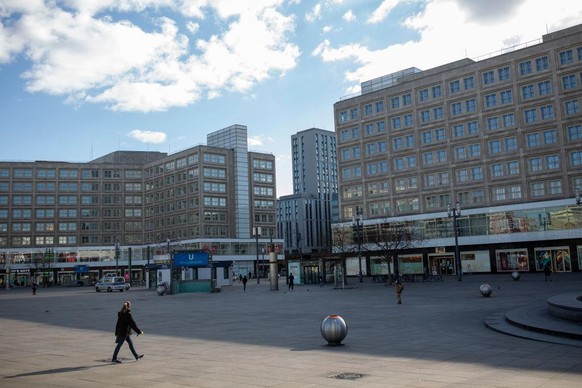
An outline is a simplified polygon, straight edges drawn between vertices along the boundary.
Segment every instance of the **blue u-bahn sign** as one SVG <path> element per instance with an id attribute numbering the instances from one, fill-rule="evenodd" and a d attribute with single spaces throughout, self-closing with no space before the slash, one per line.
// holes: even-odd
<path id="1" fill-rule="evenodd" d="M 174 267 L 208 267 L 209 263 L 209 254 L 206 252 L 175 252 L 173 255 Z"/>

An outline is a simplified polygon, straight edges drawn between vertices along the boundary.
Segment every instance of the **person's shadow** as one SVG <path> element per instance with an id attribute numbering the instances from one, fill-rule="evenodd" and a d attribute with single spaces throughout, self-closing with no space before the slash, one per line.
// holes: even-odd
<path id="1" fill-rule="evenodd" d="M 103 364 L 88 366 L 68 367 L 43 370 L 8 376 L 5 376 L 5 379 L 17 378 L 21 377 L 34 376 L 49 374 L 67 373 L 70 372 L 82 371 L 105 366 L 116 365 L 110 363 L 109 360 L 95 360 L 101 362 L 107 362 L 107 364 Z"/>

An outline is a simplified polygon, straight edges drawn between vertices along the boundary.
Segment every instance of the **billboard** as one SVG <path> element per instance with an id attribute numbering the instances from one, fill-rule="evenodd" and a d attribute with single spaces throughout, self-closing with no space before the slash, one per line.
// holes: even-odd
<path id="1" fill-rule="evenodd" d="M 209 263 L 209 255 L 207 252 L 193 251 L 187 251 L 185 252 L 175 252 L 173 255 L 174 267 L 208 267 Z"/>

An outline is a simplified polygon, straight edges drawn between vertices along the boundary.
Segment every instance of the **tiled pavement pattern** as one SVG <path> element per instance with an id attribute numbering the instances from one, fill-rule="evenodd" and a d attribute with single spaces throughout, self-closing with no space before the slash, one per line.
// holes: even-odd
<path id="1" fill-rule="evenodd" d="M 582 274 L 554 274 L 552 282 L 544 282 L 542 274 L 526 274 L 517 282 L 508 275 L 470 275 L 459 282 L 453 277 L 434 283 L 406 283 L 402 305 L 397 305 L 393 287 L 354 280 L 344 289 L 335 289 L 331 286 L 298 285 L 290 292 L 281 281 L 279 291 L 270 291 L 268 281 L 250 280 L 245 293 L 238 283 L 215 294 L 186 294 L 159 296 L 155 291 L 136 289 L 121 293 L 97 293 L 91 288 L 39 288 L 35 297 L 29 289 L 0 290 L 0 387 L 366 387 L 582 387 L 582 347 L 541 342 L 504 335 L 487 328 L 484 323 L 487 316 L 527 305 L 545 305 L 548 296 L 582 291 Z M 132 301 L 134 318 L 146 335 L 133 337 L 138 353 L 145 353 L 145 357 L 136 363 L 125 344 L 120 353 L 121 364 L 111 364 L 116 314 L 125 300 Z M 329 314 L 339 314 L 347 321 L 349 330 L 343 346 L 329 347 L 320 335 L 320 323 Z M 478 288 L 485 281 L 494 288 L 491 298 L 482 297 Z"/>

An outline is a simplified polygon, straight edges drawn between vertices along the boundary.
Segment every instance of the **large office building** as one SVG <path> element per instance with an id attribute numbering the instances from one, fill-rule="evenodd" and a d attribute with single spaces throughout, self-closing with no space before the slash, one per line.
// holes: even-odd
<path id="1" fill-rule="evenodd" d="M 316 128 L 311 128 L 297 133 L 291 137 L 293 194 L 280 197 L 277 203 L 277 215 L 278 237 L 285 240 L 285 248 L 286 258 L 292 260 L 310 259 L 331 251 L 332 234 L 331 229 L 332 222 L 337 221 L 338 196 L 336 137 L 334 132 Z M 316 281 L 319 275 L 319 266 L 316 260 L 308 271 L 308 281 Z"/>
<path id="2" fill-rule="evenodd" d="M 13 162 L 0 162 L 0 271 L 6 276 L 0 276 L 3 284 L 29 284 L 33 273 L 36 281 L 63 284 L 81 279 L 93 281 L 108 273 L 116 272 L 130 277 L 132 282 L 144 281 L 146 270 L 158 262 L 169 262 L 169 252 L 176 250 L 200 250 L 212 254 L 214 265 L 222 263 L 231 269 L 223 274 L 256 272 L 256 253 L 272 242 L 262 237 L 258 243 L 252 231 L 259 226 L 267 236 L 275 236 L 275 210 L 276 192 L 275 157 L 271 154 L 249 152 L 247 144 L 247 127 L 234 125 L 207 135 L 207 145 L 195 146 L 170 155 L 158 152 L 117 151 L 86 163 L 73 163 L 53 161 Z"/>
<path id="3" fill-rule="evenodd" d="M 341 227 L 354 228 L 354 219 L 362 220 L 364 233 L 388 224 L 413 223 L 421 235 L 418 247 L 399 254 L 396 263 L 400 272 L 423 273 L 434 271 L 451 274 L 466 272 L 540 271 L 544 265 L 551 265 L 554 271 L 582 271 L 582 208 L 576 194 L 582 187 L 582 24 L 567 29 L 546 34 L 541 40 L 511 48 L 478 60 L 464 59 L 423 71 L 413 68 L 361 83 L 361 94 L 344 98 L 334 104 L 335 121 L 338 147 Z M 373 251 L 364 253 L 363 265 L 368 275 L 388 270 Z M 357 274 L 357 258 L 348 258 L 348 274 Z M 457 246 L 461 260 L 458 267 L 454 251 Z"/>

